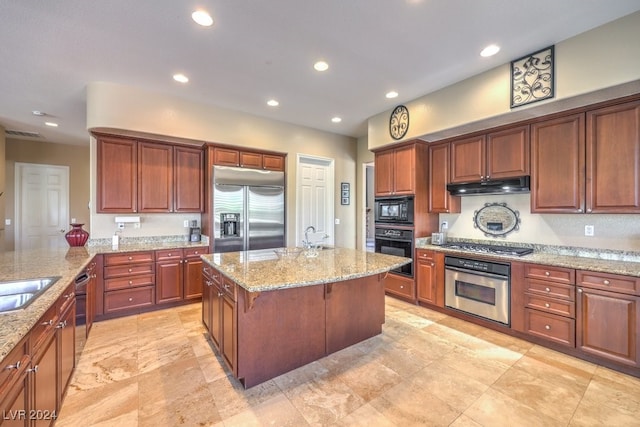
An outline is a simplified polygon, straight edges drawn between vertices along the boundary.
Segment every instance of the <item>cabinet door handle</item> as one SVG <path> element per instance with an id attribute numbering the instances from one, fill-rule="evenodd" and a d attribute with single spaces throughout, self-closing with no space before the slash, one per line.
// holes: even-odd
<path id="1" fill-rule="evenodd" d="M 56 327 L 56 329 L 64 329 L 66 327 L 67 323 L 66 319 L 65 321 L 61 322 L 60 321 Z"/>
<path id="2" fill-rule="evenodd" d="M 33 368 L 27 369 L 27 372 L 30 372 L 37 373 L 39 368 L 39 365 L 35 365 Z"/>
<path id="3" fill-rule="evenodd" d="M 6 366 L 4 369 L 5 370 L 9 370 L 14 369 L 18 370 L 19 369 L 21 365 L 21 361 L 19 359 L 15 364 Z"/>
<path id="4" fill-rule="evenodd" d="M 218 293 L 218 297 L 222 297 L 224 294 L 225 293 L 219 292 Z"/>
<path id="5" fill-rule="evenodd" d="M 48 320 L 50 321 L 42 322 L 41 325 L 44 326 L 48 326 L 53 325 L 53 320 Z"/>

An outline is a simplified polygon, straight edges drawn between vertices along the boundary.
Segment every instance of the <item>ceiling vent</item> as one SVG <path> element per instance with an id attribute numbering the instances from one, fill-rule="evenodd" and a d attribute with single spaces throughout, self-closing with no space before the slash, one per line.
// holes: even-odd
<path id="1" fill-rule="evenodd" d="M 28 138 L 41 138 L 41 135 L 37 132 L 22 131 L 14 130 L 5 130 L 6 137 L 7 136 L 21 137 Z"/>

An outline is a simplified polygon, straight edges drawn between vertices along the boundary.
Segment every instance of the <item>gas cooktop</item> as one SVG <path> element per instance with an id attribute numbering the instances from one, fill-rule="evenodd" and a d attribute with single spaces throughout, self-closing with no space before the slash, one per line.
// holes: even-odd
<path id="1" fill-rule="evenodd" d="M 481 244 L 458 242 L 451 242 L 440 245 L 444 248 L 454 249 L 476 253 L 481 253 L 502 255 L 521 256 L 533 253 L 533 249 L 524 247 L 501 246 L 497 245 Z"/>

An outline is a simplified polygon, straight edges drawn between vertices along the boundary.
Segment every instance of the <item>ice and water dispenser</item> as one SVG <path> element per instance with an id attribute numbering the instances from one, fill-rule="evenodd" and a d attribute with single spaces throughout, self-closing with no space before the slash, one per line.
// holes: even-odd
<path id="1" fill-rule="evenodd" d="M 240 213 L 220 213 L 221 238 L 230 237 L 240 237 Z"/>

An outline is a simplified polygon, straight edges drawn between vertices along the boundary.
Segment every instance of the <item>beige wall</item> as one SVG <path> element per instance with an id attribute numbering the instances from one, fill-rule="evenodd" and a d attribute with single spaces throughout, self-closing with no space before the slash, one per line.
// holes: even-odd
<path id="1" fill-rule="evenodd" d="M 368 142 L 366 137 L 358 138 L 357 145 L 357 152 L 356 175 L 357 177 L 356 194 L 351 197 L 356 200 L 356 216 L 357 214 L 356 227 L 357 231 L 356 236 L 356 247 L 359 249 L 364 249 L 363 245 L 365 232 L 365 216 L 366 212 L 365 197 L 365 191 L 367 191 L 367 187 L 364 172 L 364 164 L 373 162 L 375 157 L 373 152 L 368 149 Z"/>
<path id="2" fill-rule="evenodd" d="M 421 138 L 430 142 L 444 137 L 525 119 L 529 117 L 621 96 L 632 91 L 640 93 L 640 42 L 640 11 L 559 43 L 555 45 L 556 82 L 554 99 L 523 106 L 511 112 L 510 105 L 510 67 L 508 63 L 443 89 L 406 103 L 410 113 L 410 127 L 404 140 Z M 368 146 L 372 149 L 393 143 L 388 132 L 388 121 L 392 109 L 368 119 Z M 620 86 L 620 90 L 604 90 Z"/>
<path id="3" fill-rule="evenodd" d="M 89 147 L 24 140 L 6 139 L 6 162 L 2 162 L 5 166 L 6 190 L 2 198 L 6 198 L 6 205 L 3 211 L 5 218 L 11 219 L 11 226 L 5 226 L 5 250 L 14 250 L 15 214 L 15 208 L 14 204 L 15 198 L 15 163 L 45 164 L 69 167 L 69 218 L 75 218 L 78 222 L 86 224 L 84 228 L 91 233 L 90 218 L 88 206 L 90 199 L 89 191 L 90 169 L 89 161 L 90 155 Z"/>
<path id="4" fill-rule="evenodd" d="M 296 166 L 297 154 L 335 159 L 335 186 L 346 181 L 356 186 L 356 143 L 355 139 L 202 104 L 197 104 L 178 98 L 111 83 L 95 82 L 87 86 L 87 128 L 139 135 L 153 135 L 185 142 L 213 142 L 244 147 L 263 149 L 287 153 L 287 245 L 301 244 L 295 241 Z M 340 225 L 335 225 L 334 233 L 335 245 L 354 248 L 356 237 L 356 207 L 354 203 L 344 206 L 340 204 L 340 192 L 335 188 L 335 217 L 340 219 Z M 159 215 L 142 215 L 142 227 L 138 231 L 127 226 L 124 235 L 173 235 L 183 233 L 182 222 L 184 216 L 163 214 Z M 115 231 L 114 215 L 97 214 L 92 206 L 91 221 L 95 237 L 109 237 Z M 95 145 L 92 141 L 91 177 L 95 177 Z M 91 184 L 92 200 L 95 200 L 95 182 Z"/>
<path id="5" fill-rule="evenodd" d="M 6 145 L 5 128 L 0 125 L 0 253 L 5 249 L 5 220 L 6 216 L 5 212 L 6 208 L 6 167 L 5 156 Z"/>

